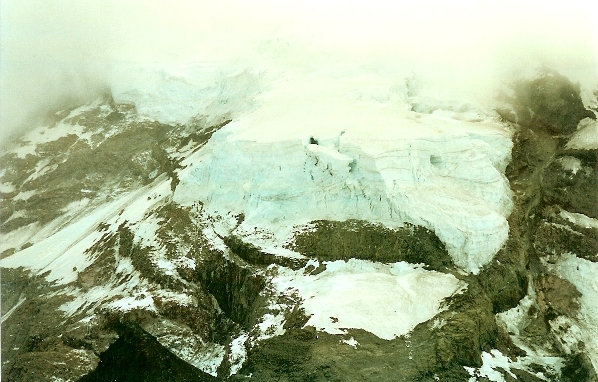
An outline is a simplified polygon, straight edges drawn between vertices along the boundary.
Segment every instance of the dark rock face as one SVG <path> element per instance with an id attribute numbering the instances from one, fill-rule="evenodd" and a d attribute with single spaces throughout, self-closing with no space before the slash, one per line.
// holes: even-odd
<path id="1" fill-rule="evenodd" d="M 562 382 L 575 382 L 579 381 L 588 382 L 593 382 L 598 381 L 598 375 L 596 370 L 594 370 L 591 362 L 585 354 L 578 353 L 568 358 L 564 368 L 562 370 Z"/>
<path id="2" fill-rule="evenodd" d="M 390 229 L 380 225 L 362 221 L 350 220 L 345 222 L 329 221 L 314 221 L 315 231 L 299 234 L 291 248 L 303 254 L 323 261 L 346 260 L 353 258 L 382 262 L 391 262 L 404 261 L 415 264 L 424 263 L 432 270 L 445 270 L 453 267 L 453 263 L 444 246 L 434 233 L 423 227 L 406 224 L 404 228 Z"/>
<path id="3" fill-rule="evenodd" d="M 541 313 L 549 319 L 553 318 L 559 315 L 565 315 L 574 317 L 579 310 L 579 304 L 577 300 L 581 295 L 577 289 L 568 281 L 553 275 L 546 275 L 536 279 L 536 292 L 538 296 L 538 303 Z"/>
<path id="4" fill-rule="evenodd" d="M 586 259 L 594 262 L 598 262 L 598 233 L 596 229 L 579 227 L 552 214 L 545 214 L 545 220 L 540 223 L 535 235 L 535 247 L 538 253 L 543 255 L 558 254 L 562 254 L 570 252 L 575 253 L 578 257 Z"/>
<path id="5" fill-rule="evenodd" d="M 302 380 L 325 381 L 328 376 L 334 380 L 341 380 L 333 373 L 326 373 L 326 368 L 320 368 L 314 365 L 312 350 L 317 340 L 315 330 L 303 330 L 299 328 L 290 328 L 285 335 L 273 338 L 262 345 L 252 350 L 251 355 L 252 362 L 246 365 L 242 371 L 243 375 L 253 374 L 251 379 L 266 381 L 275 380 L 281 377 L 289 381 Z M 245 376 L 236 376 L 232 380 L 246 380 Z"/>
<path id="6" fill-rule="evenodd" d="M 222 254 L 218 252 L 210 252 L 205 259 L 204 266 L 198 272 L 197 276 L 208 292 L 214 296 L 222 309 L 233 321 L 245 327 L 250 326 L 253 311 L 260 292 L 263 288 L 265 282 L 263 276 L 258 273 L 251 267 L 241 263 L 237 263 L 223 258 Z"/>
<path id="7" fill-rule="evenodd" d="M 572 283 L 552 273 L 548 265 L 559 261 L 561 256 L 570 255 L 596 262 L 598 249 L 598 230 L 575 221 L 571 216 L 577 213 L 595 218 L 598 198 L 595 149 L 567 149 L 566 144 L 580 120 L 586 117 L 596 118 L 590 110 L 583 110 L 578 88 L 561 75 L 551 73 L 529 82 L 515 86 L 516 95 L 512 103 L 519 122 L 512 158 L 507 174 L 516 195 L 517 208 L 522 208 L 519 218 L 523 229 L 521 238 L 525 243 L 526 275 L 533 284 L 538 306 L 529 312 L 530 322 L 522 329 L 523 337 L 531 343 L 550 345 L 556 354 L 563 354 L 558 333 L 552 330 L 550 324 L 557 318 L 575 319 L 580 308 L 579 299 L 581 294 Z M 558 380 L 569 381 L 596 381 L 596 374 L 581 344 L 578 350 L 569 356 Z"/>
<path id="8" fill-rule="evenodd" d="M 162 345 L 151 335 L 138 326 L 132 325 L 119 327 L 119 337 L 106 351 L 101 354 L 97 369 L 78 380 L 82 382 L 103 382 L 107 381 L 118 382 L 200 382 L 217 381 L 218 379 L 199 370 L 178 358 Z"/>
<path id="9" fill-rule="evenodd" d="M 571 212 L 581 213 L 590 217 L 598 218 L 598 179 L 597 156 L 583 156 L 583 150 L 577 150 L 569 155 L 559 154 L 557 158 L 548 165 L 543 174 L 543 183 L 544 197 L 546 204 L 558 205 Z M 578 161 L 580 168 L 575 171 L 564 168 L 565 161 Z"/>
<path id="10" fill-rule="evenodd" d="M 595 115 L 584 107 L 580 94 L 580 87 L 558 73 L 549 72 L 529 82 L 522 82 L 515 86 L 515 97 L 512 102 L 517 116 L 517 121 L 521 126 L 549 131 L 554 134 L 567 134 L 576 130 L 578 124 L 583 118 L 588 117 L 595 119 Z"/>
<path id="11" fill-rule="evenodd" d="M 68 301 L 61 295 L 49 300 L 44 294 L 58 292 L 57 288 L 46 281 L 43 277 L 31 275 L 19 269 L 2 269 L 2 304 L 5 309 L 16 308 L 10 315 L 4 312 L 2 326 L 2 381 L 31 382 L 51 380 L 54 376 L 74 380 L 91 371 L 97 364 L 98 360 L 91 348 L 104 350 L 114 337 L 106 333 L 100 334 L 94 331 L 86 332 L 84 328 L 73 327 L 56 311 L 58 306 Z M 12 299 L 16 294 L 18 301 Z"/>
<path id="12" fill-rule="evenodd" d="M 520 299 L 524 297 L 526 293 L 528 282 L 526 269 L 528 252 L 528 243 L 524 234 L 525 226 L 518 220 L 518 216 L 521 210 L 517 205 L 509 218 L 509 224 L 510 228 L 509 237 L 502 249 L 495 256 L 495 260 L 482 269 L 477 280 L 479 282 L 484 294 L 486 294 L 492 303 L 492 312 L 495 314 L 509 309 L 517 305 Z"/>

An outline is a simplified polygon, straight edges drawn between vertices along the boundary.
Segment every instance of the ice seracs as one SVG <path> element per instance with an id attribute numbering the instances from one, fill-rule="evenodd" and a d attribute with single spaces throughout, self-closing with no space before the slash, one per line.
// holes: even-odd
<path id="1" fill-rule="evenodd" d="M 113 73 L 111 83 L 111 92 L 115 102 L 134 104 L 139 116 L 170 124 L 185 124 L 194 118 L 204 117 L 208 125 L 220 123 L 222 116 L 232 117 L 248 108 L 260 85 L 256 75 L 242 67 L 238 68 L 231 64 L 197 63 L 186 65 L 174 65 L 167 68 L 157 65 L 146 64 L 142 65 L 125 63 Z"/>
<path id="2" fill-rule="evenodd" d="M 357 219 L 380 223 L 390 227 L 399 227 L 408 222 L 430 228 L 444 242 L 455 263 L 464 269 L 474 273 L 489 262 L 508 237 L 508 224 L 506 220 L 511 208 L 510 188 L 503 172 L 510 158 L 511 134 L 505 126 L 487 116 L 473 120 L 438 111 L 426 114 L 410 111 L 407 103 L 394 96 L 396 89 L 383 86 L 378 75 L 354 75 L 347 71 L 346 77 L 323 78 L 299 73 L 287 75 L 258 97 L 255 109 L 244 114 L 216 133 L 188 169 L 180 174 L 181 181 L 175 193 L 175 201 L 186 205 L 201 200 L 214 214 L 233 212 L 244 215 L 245 219 L 239 229 L 246 232 L 256 230 L 270 237 L 271 243 L 280 246 L 292 236 L 293 228 L 315 220 L 336 220 Z M 372 90 L 372 83 L 381 85 Z"/>

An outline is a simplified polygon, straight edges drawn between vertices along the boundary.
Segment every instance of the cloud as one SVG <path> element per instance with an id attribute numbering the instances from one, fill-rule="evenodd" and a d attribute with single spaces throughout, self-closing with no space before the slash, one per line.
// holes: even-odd
<path id="1" fill-rule="evenodd" d="M 198 61 L 232 62 L 263 67 L 276 60 L 279 65 L 300 66 L 333 65 L 337 62 L 352 62 L 386 70 L 417 71 L 439 88 L 484 93 L 510 77 L 542 65 L 553 67 L 578 81 L 587 82 L 597 81 L 598 30 L 592 17 L 598 10 L 588 1 L 529 2 L 453 1 L 390 2 L 385 0 L 337 1 L 295 0 L 215 1 L 70 0 L 6 0 L 1 3 L 1 58 L 0 139 L 19 134 L 50 110 L 87 101 L 109 88 L 113 80 L 127 81 L 113 75 L 114 68 L 127 63 L 156 62 L 162 65 Z"/>

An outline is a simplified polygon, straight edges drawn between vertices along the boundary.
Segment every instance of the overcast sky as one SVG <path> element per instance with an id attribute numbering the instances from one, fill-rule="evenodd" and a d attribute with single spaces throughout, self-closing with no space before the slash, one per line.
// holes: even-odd
<path id="1" fill-rule="evenodd" d="M 531 70 L 539 65 L 551 66 L 590 86 L 595 86 L 597 79 L 598 27 L 595 19 L 598 9 L 591 1 L 433 1 L 393 2 L 386 0 L 340 1 L 291 0 L 223 1 L 75 0 L 3 0 L 1 4 L 1 139 L 23 131 L 45 112 L 63 106 L 85 102 L 110 88 L 114 69 L 131 62 L 158 62 L 166 67 L 175 63 L 201 61 L 255 61 L 263 44 L 289 50 L 289 65 L 299 58 L 297 52 L 318 52 L 321 65 L 334 65 L 335 61 L 362 60 L 369 65 L 407 63 L 434 77 L 440 86 L 467 86 L 482 89 L 515 74 Z"/>

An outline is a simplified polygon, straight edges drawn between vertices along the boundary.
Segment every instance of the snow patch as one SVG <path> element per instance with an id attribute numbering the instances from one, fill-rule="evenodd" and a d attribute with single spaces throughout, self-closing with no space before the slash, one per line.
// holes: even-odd
<path id="1" fill-rule="evenodd" d="M 192 270 L 196 269 L 196 265 L 195 260 L 185 256 L 182 256 L 172 260 L 172 263 L 177 267 L 189 269 L 193 269 Z"/>
<path id="2" fill-rule="evenodd" d="M 326 271 L 314 276 L 304 274 L 304 270 L 294 271 L 284 268 L 278 268 L 278 275 L 272 279 L 272 284 L 279 293 L 299 296 L 306 313 L 310 318 L 306 324 L 332 334 L 344 334 L 348 328 L 364 329 L 381 338 L 389 340 L 408 333 L 418 324 L 428 320 L 444 309 L 441 305 L 442 300 L 463 288 L 464 284 L 451 275 L 425 270 L 421 267 L 402 262 L 387 265 L 361 260 L 352 259 L 347 262 L 342 261 L 326 262 Z"/>
<path id="3" fill-rule="evenodd" d="M 176 267 L 172 262 L 167 259 L 163 257 L 157 257 L 159 258 L 154 258 L 154 262 L 156 267 L 160 269 L 165 275 L 175 276 L 179 274 L 176 270 Z"/>
<path id="4" fill-rule="evenodd" d="M 575 256 L 571 254 L 563 254 L 552 268 L 560 276 L 566 279 L 573 284 L 582 295 L 580 298 L 580 311 L 575 322 L 580 329 L 577 333 L 571 332 L 569 333 L 575 336 L 577 341 L 583 341 L 585 344 L 585 349 L 592 362 L 594 369 L 598 371 L 598 263 L 592 262 Z"/>
<path id="5" fill-rule="evenodd" d="M 224 359 L 225 353 L 225 346 L 217 344 L 212 344 L 201 350 L 202 354 L 196 359 L 191 362 L 190 363 L 199 369 L 213 376 L 217 376 L 217 369 L 221 364 Z"/>
<path id="6" fill-rule="evenodd" d="M 533 284 L 531 282 L 528 286 L 528 294 L 522 298 L 517 306 L 496 315 L 498 324 L 504 327 L 516 346 L 525 351 L 526 355 L 522 357 L 517 357 L 514 361 L 510 361 L 513 367 L 525 370 L 534 375 L 542 380 L 549 381 L 553 380 L 556 376 L 560 375 L 560 371 L 564 364 L 564 358 L 555 355 L 550 349 L 530 344 L 521 336 L 521 332 L 535 317 L 532 312 L 538 312 L 539 308 L 537 302 L 537 298 Z M 533 365 L 542 365 L 546 371 L 547 375 L 542 371 L 538 371 Z"/>
<path id="7" fill-rule="evenodd" d="M 559 214 L 561 217 L 581 227 L 586 228 L 598 229 L 598 219 L 591 218 L 583 214 L 570 212 L 565 210 L 561 210 Z"/>
<path id="8" fill-rule="evenodd" d="M 579 122 L 578 131 L 574 134 L 566 145 L 566 148 L 574 149 L 589 150 L 594 149 L 598 149 L 598 120 L 590 119 L 591 118 L 586 118 Z"/>
<path id="9" fill-rule="evenodd" d="M 561 165 L 564 170 L 567 171 L 571 172 L 575 175 L 582 167 L 582 165 L 581 160 L 575 157 L 569 156 L 565 156 L 563 157 L 562 157 L 557 160 Z"/>
<path id="10" fill-rule="evenodd" d="M 128 296 L 124 297 L 112 302 L 108 303 L 106 306 L 112 309 L 119 310 L 124 312 L 136 309 L 141 309 L 156 312 L 156 309 L 153 300 L 152 295 L 148 293 L 143 293 L 139 292 L 132 296 Z"/>
<path id="11" fill-rule="evenodd" d="M 201 336 L 196 334 L 189 328 L 184 325 L 178 324 L 168 320 L 164 320 L 157 325 L 150 329 L 150 333 L 155 336 L 159 342 L 184 361 L 205 372 L 213 376 L 217 376 L 217 370 L 225 356 L 225 347 L 220 344 L 210 342 L 206 343 Z"/>
<path id="12" fill-rule="evenodd" d="M 275 315 L 268 313 L 263 316 L 261 320 L 257 325 L 259 329 L 260 333 L 252 342 L 256 343 L 255 342 L 282 335 L 286 332 L 283 326 L 285 322 L 285 318 L 283 312 Z"/>
<path id="13" fill-rule="evenodd" d="M 239 336 L 231 341 L 230 346 L 230 353 L 229 357 L 230 367 L 230 375 L 236 374 L 242 367 L 247 357 L 247 350 L 245 344 L 248 339 L 248 333 L 244 333 Z"/>
<path id="14" fill-rule="evenodd" d="M 354 348 L 355 350 L 357 347 L 357 345 L 359 345 L 358 341 L 357 341 L 352 337 L 348 338 L 350 339 L 343 339 L 342 338 L 341 343 L 344 343 Z"/>
<path id="15" fill-rule="evenodd" d="M 63 304 L 59 308 L 67 317 L 79 313 L 85 313 L 89 315 L 95 314 L 95 308 L 104 305 L 116 310 L 127 311 L 134 309 L 144 309 L 152 311 L 156 311 L 147 283 L 141 280 L 139 272 L 133 270 L 129 273 L 123 274 L 123 270 L 132 268 L 129 259 L 121 259 L 117 271 L 108 283 L 102 285 L 98 285 L 84 291 L 82 289 L 74 287 L 68 287 L 61 293 L 68 296 L 73 296 L 72 300 Z M 125 262 L 125 266 L 120 266 L 121 261 Z M 124 282 L 121 280 L 125 278 Z"/>
<path id="16" fill-rule="evenodd" d="M 11 183 L 7 183 L 3 182 L 1 183 L 0 184 L 0 193 L 11 193 L 15 191 L 16 189 L 16 187 Z"/>
<path id="17" fill-rule="evenodd" d="M 489 353 L 484 351 L 482 354 L 482 359 L 483 365 L 478 369 L 468 367 L 464 367 L 472 377 L 484 377 L 494 382 L 506 382 L 502 372 L 495 369 L 499 368 L 513 378 L 518 379 L 510 370 L 511 366 L 511 361 L 499 351 L 493 348 Z"/>
<path id="18" fill-rule="evenodd" d="M 134 231 L 136 239 L 143 245 L 149 247 L 159 247 L 159 244 L 156 239 L 157 231 L 160 227 L 158 219 L 152 215 L 145 218 L 135 222 L 131 222 L 131 230 Z"/>
<path id="19" fill-rule="evenodd" d="M 37 192 L 36 190 L 31 190 L 27 191 L 22 191 L 17 194 L 13 199 L 14 200 L 27 200 Z"/>

